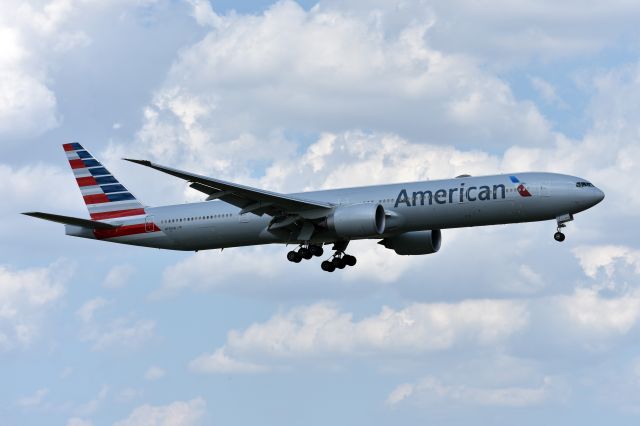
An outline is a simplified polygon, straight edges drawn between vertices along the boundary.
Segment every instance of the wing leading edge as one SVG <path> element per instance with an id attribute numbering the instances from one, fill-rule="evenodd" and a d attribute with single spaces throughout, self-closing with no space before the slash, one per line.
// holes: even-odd
<path id="1" fill-rule="evenodd" d="M 334 208 L 334 204 L 313 200 L 309 200 L 260 189 L 200 175 L 153 163 L 147 160 L 126 159 L 125 160 L 152 168 L 190 182 L 191 187 L 208 195 L 207 200 L 219 199 L 242 209 L 241 214 L 252 213 L 257 215 L 268 214 L 272 217 L 298 213 L 313 210 L 319 210 L 326 215 Z"/>

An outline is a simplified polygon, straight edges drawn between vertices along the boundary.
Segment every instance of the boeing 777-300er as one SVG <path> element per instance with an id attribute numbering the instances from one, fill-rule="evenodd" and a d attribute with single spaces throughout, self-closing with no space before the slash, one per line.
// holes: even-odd
<path id="1" fill-rule="evenodd" d="M 321 268 L 329 272 L 356 264 L 356 257 L 345 253 L 349 241 L 357 239 L 376 239 L 383 246 L 400 255 L 423 255 L 437 252 L 441 245 L 441 229 L 551 220 L 558 222 L 554 240 L 564 241 L 562 230 L 575 214 L 591 207 L 603 200 L 605 194 L 585 179 L 562 174 L 530 172 L 474 177 L 465 174 L 451 179 L 283 194 L 251 187 L 184 171 L 143 160 L 125 159 L 171 175 L 189 182 L 191 187 L 205 194 L 207 199 L 203 202 L 155 207 L 145 206 L 124 187 L 109 171 L 78 143 L 68 143 L 63 147 L 89 212 L 91 220 L 38 212 L 23 213 L 30 216 L 65 224 L 66 235 L 155 248 L 190 251 L 276 243 L 297 245 L 297 249 L 288 252 L 287 259 L 298 264 L 301 260 L 323 255 L 323 245 L 332 244 L 333 256 L 321 263 Z"/>

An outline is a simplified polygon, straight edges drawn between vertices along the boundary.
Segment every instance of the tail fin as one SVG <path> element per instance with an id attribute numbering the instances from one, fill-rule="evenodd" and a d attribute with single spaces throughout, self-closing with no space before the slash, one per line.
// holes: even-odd
<path id="1" fill-rule="evenodd" d="M 109 171 L 78 143 L 70 143 L 62 145 L 66 154 L 89 212 L 92 220 L 98 220 L 133 216 L 145 214 L 144 206 L 122 185 L 118 181 Z"/>

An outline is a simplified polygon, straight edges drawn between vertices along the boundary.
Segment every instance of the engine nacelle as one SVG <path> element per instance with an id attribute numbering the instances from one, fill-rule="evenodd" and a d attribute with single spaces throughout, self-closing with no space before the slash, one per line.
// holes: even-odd
<path id="1" fill-rule="evenodd" d="M 404 233 L 390 238 L 386 238 L 379 243 L 388 249 L 392 249 L 399 255 L 418 255 L 431 254 L 436 252 L 440 249 L 441 243 L 441 231 L 438 229 L 435 230 L 421 231 L 413 231 Z"/>
<path id="2" fill-rule="evenodd" d="M 385 230 L 385 212 L 384 208 L 381 204 L 367 203 L 347 205 L 337 207 L 332 215 L 327 218 L 326 223 L 327 228 L 333 230 L 339 237 L 352 238 L 374 237 L 383 234 Z"/>

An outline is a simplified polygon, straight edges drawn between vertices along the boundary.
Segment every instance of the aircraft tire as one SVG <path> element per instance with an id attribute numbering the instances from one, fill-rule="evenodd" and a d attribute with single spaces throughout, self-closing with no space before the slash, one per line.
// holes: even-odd
<path id="1" fill-rule="evenodd" d="M 343 258 L 344 262 L 349 266 L 353 266 L 356 264 L 357 260 L 355 256 L 349 255 L 345 255 Z"/>
<path id="2" fill-rule="evenodd" d="M 322 247 L 317 245 L 311 245 L 309 248 L 313 256 L 319 257 L 323 255 L 324 253 L 324 251 Z"/>
<path id="3" fill-rule="evenodd" d="M 302 257 L 298 252 L 294 251 L 291 251 L 287 253 L 287 259 L 291 262 L 295 263 L 299 263 L 301 261 Z"/>
<path id="4" fill-rule="evenodd" d="M 306 248 L 303 247 L 298 250 L 298 254 L 302 257 L 301 258 L 308 260 L 312 258 L 313 256 L 312 251 L 311 253 L 310 249 Z"/>
<path id="5" fill-rule="evenodd" d="M 556 232 L 554 235 L 554 239 L 559 242 L 563 242 L 565 239 L 566 238 L 564 234 L 560 232 Z"/>
<path id="6" fill-rule="evenodd" d="M 335 267 L 332 262 L 326 260 L 321 263 L 321 269 L 325 270 L 323 271 L 331 272 L 335 271 Z"/>

